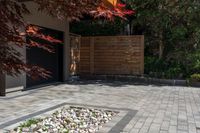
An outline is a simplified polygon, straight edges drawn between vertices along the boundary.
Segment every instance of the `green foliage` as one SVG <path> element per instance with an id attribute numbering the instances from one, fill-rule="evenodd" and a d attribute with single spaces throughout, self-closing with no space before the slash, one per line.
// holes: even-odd
<path id="1" fill-rule="evenodd" d="M 171 30 L 171 36 L 172 38 L 170 39 L 175 40 L 177 39 L 178 40 L 184 40 L 187 36 L 188 31 L 187 28 L 186 28 L 183 26 L 175 26 L 177 27 L 173 27 Z"/>
<path id="2" fill-rule="evenodd" d="M 167 78 L 173 79 L 180 78 L 178 79 L 183 78 L 182 76 L 182 74 L 183 76 L 182 71 L 181 67 L 177 65 L 177 66 L 172 67 L 168 68 L 167 72 L 165 74 L 166 79 Z"/>
<path id="3" fill-rule="evenodd" d="M 120 34 L 122 28 L 124 24 L 122 20 L 117 19 L 114 21 L 98 20 L 91 20 L 76 22 L 71 23 L 70 26 L 71 29 L 70 30 L 71 33 L 75 33 L 84 36 L 101 36 L 116 35 Z"/>
<path id="4" fill-rule="evenodd" d="M 191 75 L 190 79 L 191 81 L 200 82 L 200 74 L 195 74 Z"/>
<path id="5" fill-rule="evenodd" d="M 19 125 L 21 126 L 17 127 L 19 128 L 22 133 L 22 129 L 25 128 L 30 128 L 32 124 L 33 125 L 38 123 L 42 120 L 40 119 L 31 119 L 29 120 L 28 120 L 25 122 Z M 17 128 L 15 128 L 14 131 L 17 131 Z"/>
<path id="6" fill-rule="evenodd" d="M 158 52 L 158 46 L 160 41 L 164 43 L 164 54 L 163 59 L 178 51 L 186 51 L 191 52 L 197 47 L 194 47 L 200 45 L 200 24 L 199 26 L 200 20 L 200 1 L 192 0 L 183 0 L 179 1 L 163 0 L 125 0 L 130 4 L 132 8 L 136 10 L 137 12 L 136 16 L 132 23 L 134 27 L 133 29 L 135 34 L 138 34 L 138 29 L 142 29 L 142 32 L 145 36 L 146 40 L 146 44 L 149 46 L 148 53 L 152 53 L 158 56 L 158 53 L 150 52 L 156 47 Z"/>
<path id="7" fill-rule="evenodd" d="M 31 125 L 36 124 L 41 121 L 39 120 L 41 119 L 31 119 L 27 121 L 26 122 L 21 124 L 20 127 L 22 128 L 26 127 L 30 127 Z"/>
<path id="8" fill-rule="evenodd" d="M 200 73 L 200 50 L 196 50 L 196 51 L 192 53 L 186 54 L 186 58 L 185 59 L 187 64 L 184 64 L 189 67 L 186 69 L 189 69 L 189 74 L 198 73 Z"/>
<path id="9" fill-rule="evenodd" d="M 190 74 L 191 75 L 195 73 L 200 73 L 200 50 L 196 50 L 193 52 L 177 51 L 177 53 L 176 54 L 172 54 L 169 58 L 165 59 L 160 59 L 160 60 L 156 57 L 151 57 L 147 56 L 145 59 L 145 73 L 150 75 L 150 76 L 162 78 L 190 78 Z"/>
<path id="10" fill-rule="evenodd" d="M 161 78 L 165 78 L 170 79 L 174 78 L 179 79 L 183 78 L 183 72 L 182 65 L 181 65 L 176 62 L 172 61 L 168 62 L 162 59 L 159 59 L 155 57 L 145 57 L 145 73 L 149 75 L 150 77 Z"/>
<path id="11" fill-rule="evenodd" d="M 141 33 L 145 35 L 145 46 L 146 44 L 145 53 L 147 57 L 145 60 L 145 73 L 150 75 L 154 77 L 169 78 L 190 78 L 190 75 L 194 73 L 200 73 L 200 11 L 200 1 L 192 0 L 183 0 L 179 1 L 163 0 L 126 0 L 131 6 L 131 8 L 137 11 L 135 18 L 132 22 L 133 28 L 133 33 L 136 34 Z M 158 59 L 160 41 L 164 46 L 164 54 L 162 59 Z"/>

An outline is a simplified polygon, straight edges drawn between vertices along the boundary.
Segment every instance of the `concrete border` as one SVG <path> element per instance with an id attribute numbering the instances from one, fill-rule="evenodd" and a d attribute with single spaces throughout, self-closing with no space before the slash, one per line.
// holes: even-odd
<path id="1" fill-rule="evenodd" d="M 80 76 L 80 79 L 93 80 L 106 80 L 110 81 L 108 80 L 122 81 L 135 83 L 150 84 L 162 85 L 177 86 L 189 86 L 189 85 L 188 81 L 186 80 L 169 79 L 160 79 L 148 77 L 131 76 L 127 75 L 86 75 L 84 76 Z M 197 84 L 193 85 L 192 83 L 190 86 L 193 87 L 200 87 L 200 83 L 199 86 L 197 86 Z"/>
<path id="2" fill-rule="evenodd" d="M 55 109 L 65 105 L 65 103 L 63 103 L 58 105 L 42 110 L 28 115 L 22 116 L 24 117 L 17 118 L 13 120 L 6 122 L 0 125 L 0 129 L 3 129 L 10 126 L 20 122 L 23 121 L 28 120 L 26 119 L 32 118 L 36 116 L 44 113 Z"/>

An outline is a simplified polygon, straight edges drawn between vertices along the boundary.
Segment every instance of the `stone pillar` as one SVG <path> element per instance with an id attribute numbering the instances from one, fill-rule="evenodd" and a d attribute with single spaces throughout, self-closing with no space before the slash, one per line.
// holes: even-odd
<path id="1" fill-rule="evenodd" d="M 0 96 L 5 96 L 6 94 L 6 86 L 5 75 L 1 74 L 0 75 Z"/>

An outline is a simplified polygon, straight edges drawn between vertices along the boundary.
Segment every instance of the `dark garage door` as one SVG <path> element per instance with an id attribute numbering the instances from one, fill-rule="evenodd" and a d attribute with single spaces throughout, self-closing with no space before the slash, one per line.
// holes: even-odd
<path id="1" fill-rule="evenodd" d="M 35 41 L 46 44 L 51 45 L 54 47 L 54 53 L 49 53 L 49 52 L 39 48 L 34 47 L 32 48 L 27 48 L 27 62 L 30 64 L 36 65 L 46 69 L 47 70 L 51 72 L 51 78 L 47 79 L 42 78 L 35 80 L 34 80 L 28 76 L 27 77 L 27 81 L 26 83 L 28 88 L 40 85 L 44 85 L 46 84 L 53 83 L 57 82 L 62 81 L 63 74 L 63 44 L 53 44 L 43 40 L 30 38 L 33 39 Z M 46 35 L 49 35 L 55 38 L 63 41 L 63 32 L 58 31 L 50 29 L 44 28 L 43 30 L 42 28 L 42 33 Z M 31 37 L 27 37 L 27 40 L 31 39 L 29 38 Z"/>

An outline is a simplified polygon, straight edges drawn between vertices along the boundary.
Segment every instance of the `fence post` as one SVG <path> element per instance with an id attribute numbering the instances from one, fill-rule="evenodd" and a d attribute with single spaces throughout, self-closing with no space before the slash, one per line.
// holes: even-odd
<path id="1" fill-rule="evenodd" d="M 144 73 L 144 35 L 142 35 L 141 38 L 141 75 L 145 74 Z"/>
<path id="2" fill-rule="evenodd" d="M 94 73 L 94 37 L 90 37 L 90 74 L 93 75 Z"/>

